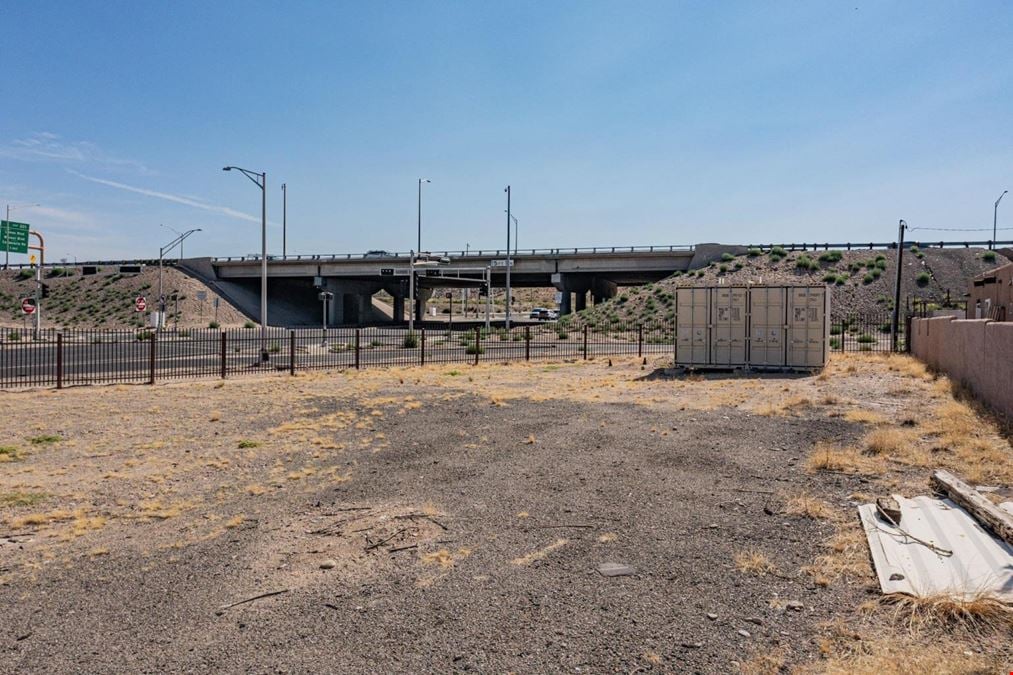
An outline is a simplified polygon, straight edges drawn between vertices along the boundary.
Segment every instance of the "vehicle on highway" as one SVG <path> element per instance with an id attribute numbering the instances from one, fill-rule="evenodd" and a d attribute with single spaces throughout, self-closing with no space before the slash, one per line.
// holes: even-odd
<path id="1" fill-rule="evenodd" d="M 390 257 L 391 253 L 387 251 L 383 250 L 368 250 L 363 256 L 369 258 L 386 257 Z"/>
<path id="2" fill-rule="evenodd" d="M 536 307 L 531 310 L 529 317 L 531 319 L 542 320 L 542 313 L 548 311 L 546 308 Z"/>

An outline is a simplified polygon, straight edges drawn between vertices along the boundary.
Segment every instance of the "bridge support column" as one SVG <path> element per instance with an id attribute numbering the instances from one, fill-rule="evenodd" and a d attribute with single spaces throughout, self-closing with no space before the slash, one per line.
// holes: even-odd
<path id="1" fill-rule="evenodd" d="M 587 307 L 587 291 L 582 290 L 575 293 L 576 298 L 575 307 L 575 311 L 578 312 L 585 310 Z"/>
<path id="2" fill-rule="evenodd" d="M 425 320 L 425 316 L 428 300 L 433 296 L 433 289 L 423 288 L 415 288 L 415 316 L 417 321 L 421 320 Z"/>
<path id="3" fill-rule="evenodd" d="M 593 279 L 591 291 L 594 304 L 597 305 L 616 296 L 618 291 L 618 285 L 607 279 L 597 277 Z"/>
<path id="4" fill-rule="evenodd" d="M 561 291 L 561 299 L 559 305 L 559 312 L 560 316 L 567 315 L 572 313 L 572 294 L 568 291 Z"/>
<path id="5" fill-rule="evenodd" d="M 405 322 L 405 296 L 400 293 L 395 293 L 393 296 L 393 315 L 392 320 L 397 323 L 398 322 Z"/>

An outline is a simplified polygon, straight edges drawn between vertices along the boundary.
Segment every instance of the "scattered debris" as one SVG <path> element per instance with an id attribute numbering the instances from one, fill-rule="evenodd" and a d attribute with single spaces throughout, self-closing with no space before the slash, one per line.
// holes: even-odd
<path id="1" fill-rule="evenodd" d="M 935 489 L 968 512 L 1006 543 L 1013 546 L 1013 516 L 998 507 L 969 485 L 947 471 L 939 470 L 932 475 L 931 482 Z"/>
<path id="2" fill-rule="evenodd" d="M 319 568 L 324 570 L 331 569 L 335 568 L 337 566 L 337 562 L 332 559 L 328 559 L 323 561 L 319 564 Z"/>
<path id="3" fill-rule="evenodd" d="M 216 613 L 220 615 L 224 610 L 258 600 L 283 594 L 289 592 L 290 589 L 285 589 L 264 593 L 222 606 L 219 609 Z"/>
<path id="4" fill-rule="evenodd" d="M 740 629 L 736 632 L 743 637 L 747 638 L 751 637 L 751 633 L 749 631 L 742 629 Z"/>
<path id="5" fill-rule="evenodd" d="M 610 562 L 606 562 L 599 565 L 597 569 L 600 574 L 606 577 L 610 577 L 627 576 L 635 574 L 636 570 L 632 567 L 624 564 Z"/>
<path id="6" fill-rule="evenodd" d="M 859 506 L 859 513 L 883 594 L 899 593 L 921 598 L 943 596 L 970 599 L 984 596 L 1013 603 L 1013 546 L 993 536 L 973 517 L 982 512 L 979 505 L 969 512 L 952 500 L 921 496 L 911 499 L 895 496 L 901 518 L 886 517 L 873 503 Z M 975 503 L 982 496 L 948 472 L 935 472 L 933 482 L 950 490 L 966 503 Z M 1003 514 L 989 502 L 995 513 Z"/>

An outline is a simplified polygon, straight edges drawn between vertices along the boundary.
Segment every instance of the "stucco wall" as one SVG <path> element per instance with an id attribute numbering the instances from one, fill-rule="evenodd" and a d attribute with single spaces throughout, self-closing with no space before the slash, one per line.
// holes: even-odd
<path id="1" fill-rule="evenodd" d="M 1013 323 L 982 320 L 962 320 L 949 317 L 912 319 L 911 353 L 933 368 L 947 374 L 950 378 L 966 387 L 990 406 L 1007 416 L 1013 417 Z"/>

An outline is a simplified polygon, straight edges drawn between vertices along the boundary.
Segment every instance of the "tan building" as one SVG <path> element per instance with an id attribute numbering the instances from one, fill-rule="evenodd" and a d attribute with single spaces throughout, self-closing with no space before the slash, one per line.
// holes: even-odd
<path id="1" fill-rule="evenodd" d="M 967 319 L 991 319 L 997 321 L 1013 321 L 1013 263 L 1011 263 L 978 275 L 972 281 L 967 306 Z"/>

